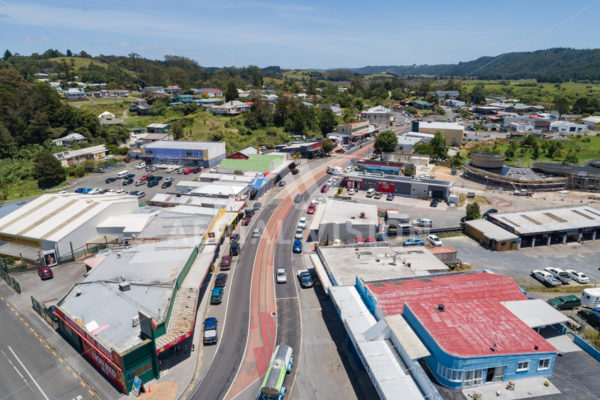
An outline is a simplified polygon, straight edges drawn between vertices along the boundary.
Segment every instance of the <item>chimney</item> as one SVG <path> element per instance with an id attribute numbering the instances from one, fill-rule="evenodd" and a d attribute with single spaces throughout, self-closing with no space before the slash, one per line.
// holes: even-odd
<path id="1" fill-rule="evenodd" d="M 445 307 L 444 304 L 438 304 L 436 311 L 440 312 L 444 312 L 445 311 Z"/>
<path id="2" fill-rule="evenodd" d="M 119 285 L 119 290 L 124 292 L 125 291 L 129 291 L 130 289 L 130 284 L 127 282 L 120 282 Z"/>

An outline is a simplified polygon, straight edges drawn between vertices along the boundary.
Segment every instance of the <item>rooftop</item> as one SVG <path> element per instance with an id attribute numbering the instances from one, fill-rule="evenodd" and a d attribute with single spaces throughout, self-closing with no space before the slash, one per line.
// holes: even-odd
<path id="1" fill-rule="evenodd" d="M 449 122 L 439 122 L 435 121 L 433 122 L 419 121 L 419 129 L 423 128 L 432 129 L 442 129 L 446 130 L 450 129 L 457 130 L 464 130 L 463 126 L 457 123 Z"/>
<path id="2" fill-rule="evenodd" d="M 360 203 L 349 201 L 336 200 L 332 199 L 328 199 L 325 205 L 319 205 L 319 207 L 326 207 L 320 222 L 322 224 L 326 224 L 330 223 L 337 224 L 344 224 L 348 222 L 364 225 L 369 224 L 377 225 L 379 221 L 378 219 L 377 206 L 372 204 Z M 365 214 L 365 218 L 360 218 L 361 213 Z"/>
<path id="3" fill-rule="evenodd" d="M 54 154 L 56 158 L 60 160 L 83 155 L 93 154 L 107 152 L 106 146 L 102 145 L 97 145 L 99 146 L 94 146 L 73 150 L 59 152 Z"/>
<path id="4" fill-rule="evenodd" d="M 574 207 L 550 209 L 522 212 L 499 214 L 489 214 L 490 221 L 499 223 L 506 227 L 510 230 L 517 234 L 532 234 L 559 231 L 569 231 L 600 226 L 600 211 L 590 206 L 580 206 Z"/>
<path id="5" fill-rule="evenodd" d="M 175 210 L 168 208 L 161 211 L 156 217 L 151 220 L 137 236 L 138 239 L 152 238 L 153 239 L 173 239 L 193 236 L 198 237 L 204 234 L 214 216 L 200 214 L 182 213 L 182 209 Z M 191 213 L 198 207 L 192 207 Z"/>
<path id="6" fill-rule="evenodd" d="M 381 105 L 379 105 L 370 108 L 362 112 L 363 114 L 368 113 L 389 113 L 389 109 Z"/>
<path id="7" fill-rule="evenodd" d="M 154 123 L 147 125 L 147 128 L 152 128 L 163 129 L 169 126 L 169 124 Z"/>
<path id="8" fill-rule="evenodd" d="M 499 241 L 516 240 L 518 236 L 484 219 L 478 219 L 476 220 L 465 221 L 465 224 L 483 233 L 487 238 Z"/>
<path id="9" fill-rule="evenodd" d="M 449 187 L 453 185 L 453 182 L 449 181 L 431 179 L 419 178 L 404 176 L 392 175 L 388 175 L 377 173 L 371 173 L 359 171 L 353 171 L 345 175 L 350 179 L 354 179 L 358 180 L 362 178 L 368 178 L 375 179 L 380 181 L 384 181 L 424 183 L 432 185 L 447 186 Z"/>
<path id="10" fill-rule="evenodd" d="M 427 275 L 432 271 L 447 271 L 448 267 L 424 247 L 390 247 L 386 246 L 370 247 L 347 246 L 318 247 L 321 258 L 333 281 L 338 285 L 354 285 L 357 276 L 367 282 L 383 279 L 393 279 Z"/>
<path id="11" fill-rule="evenodd" d="M 250 154 L 248 159 L 223 159 L 217 168 L 221 170 L 234 170 L 247 171 L 266 172 L 278 166 L 282 163 L 284 158 L 282 155 L 260 154 Z"/>
<path id="12" fill-rule="evenodd" d="M 554 163 L 535 163 L 533 166 L 534 169 L 540 170 L 545 173 L 549 173 L 561 175 L 575 175 L 583 177 L 590 176 L 596 177 L 600 176 L 600 168 L 590 167 L 572 166 Z"/>
<path id="13" fill-rule="evenodd" d="M 211 142 L 189 141 L 160 140 L 149 144 L 144 147 L 147 149 L 166 149 L 189 150 L 196 150 L 221 151 L 223 154 L 225 151 L 225 142 Z"/>

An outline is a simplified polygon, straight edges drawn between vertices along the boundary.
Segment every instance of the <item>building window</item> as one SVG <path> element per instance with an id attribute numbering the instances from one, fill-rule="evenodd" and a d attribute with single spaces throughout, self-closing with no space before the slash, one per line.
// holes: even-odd
<path id="1" fill-rule="evenodd" d="M 529 361 L 522 361 L 517 364 L 517 368 L 516 370 L 517 372 L 528 371 L 529 369 Z"/>
<path id="2" fill-rule="evenodd" d="M 545 370 L 549 369 L 550 361 L 549 357 L 545 359 L 540 359 L 538 365 L 538 370 Z"/>
<path id="3" fill-rule="evenodd" d="M 463 373 L 464 377 L 463 382 L 463 387 L 467 387 L 481 385 L 482 383 L 483 370 L 481 369 L 477 369 L 479 370 L 464 371 Z"/>
<path id="4" fill-rule="evenodd" d="M 449 381 L 457 382 L 461 382 L 462 381 L 462 377 L 463 371 L 458 370 L 454 370 L 446 367 L 441 364 L 438 364 L 438 374 Z"/>

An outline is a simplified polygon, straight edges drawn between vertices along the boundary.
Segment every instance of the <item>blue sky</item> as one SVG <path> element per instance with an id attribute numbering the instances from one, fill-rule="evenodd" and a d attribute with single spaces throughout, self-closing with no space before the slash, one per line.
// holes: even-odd
<path id="1" fill-rule="evenodd" d="M 453 1 L 358 1 L 350 0 L 320 1 L 252 0 L 244 1 L 222 0 L 177 0 L 173 1 L 137 0 L 70 0 L 30 1 L 0 0 L 0 48 L 24 54 L 55 48 L 64 52 L 68 48 L 76 52 L 82 49 L 93 55 L 104 54 L 126 55 L 132 51 L 149 58 L 161 59 L 167 54 L 187 56 L 205 66 L 278 65 L 287 68 L 310 68 L 358 67 L 368 65 L 396 65 L 452 63 L 513 51 L 526 51 L 553 47 L 600 48 L 600 1 L 559 0 Z"/>

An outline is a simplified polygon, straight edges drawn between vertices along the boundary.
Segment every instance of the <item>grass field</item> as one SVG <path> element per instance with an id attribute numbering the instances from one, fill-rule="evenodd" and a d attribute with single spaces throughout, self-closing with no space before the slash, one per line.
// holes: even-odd
<path id="1" fill-rule="evenodd" d="M 94 115 L 98 115 L 105 111 L 108 111 L 114 114 L 118 118 L 122 118 L 124 110 L 128 109 L 129 105 L 121 102 L 112 103 L 103 103 L 99 104 L 95 103 L 87 103 L 79 105 L 79 108 L 82 110 L 88 111 Z"/>
<path id="2" fill-rule="evenodd" d="M 50 58 L 49 61 L 53 61 L 61 63 L 66 60 L 67 65 L 72 65 L 75 70 L 79 70 L 83 67 L 88 67 L 92 62 L 96 65 L 106 68 L 109 67 L 107 63 L 96 61 L 98 60 L 93 60 L 89 58 L 77 57 L 68 57 L 60 57 Z"/>

